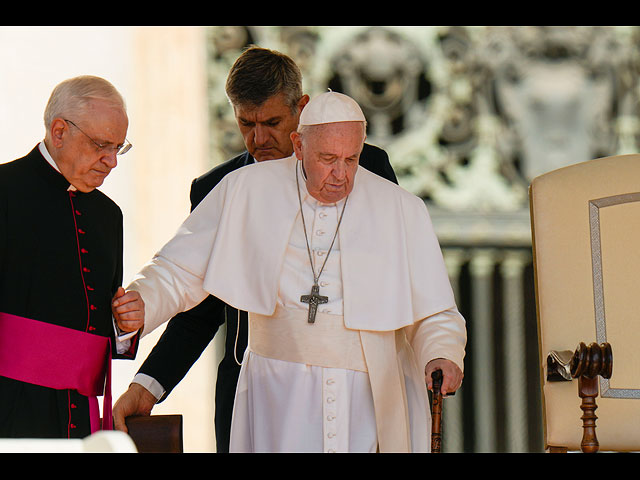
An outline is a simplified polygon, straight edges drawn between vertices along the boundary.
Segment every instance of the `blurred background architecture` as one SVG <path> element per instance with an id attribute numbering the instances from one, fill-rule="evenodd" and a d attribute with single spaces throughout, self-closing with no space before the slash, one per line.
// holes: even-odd
<path id="1" fill-rule="evenodd" d="M 224 89 L 227 72 L 242 50 L 252 43 L 289 54 L 303 70 L 305 92 L 314 95 L 329 88 L 353 96 L 362 106 L 369 122 L 368 141 L 386 149 L 402 186 L 426 200 L 447 262 L 461 312 L 468 321 L 468 345 L 463 389 L 444 402 L 444 450 L 452 452 L 541 452 L 540 382 L 527 189 L 532 178 L 547 171 L 599 157 L 623 153 L 637 153 L 640 130 L 639 79 L 640 27 L 287 27 L 0 27 L 0 163 L 25 155 L 43 137 L 42 112 L 51 89 L 64 78 L 86 73 L 104 76 L 115 84 L 127 99 L 130 121 L 129 138 L 134 146 L 101 188 L 122 207 L 125 218 L 125 283 L 174 232 L 189 210 L 188 195 L 191 179 L 244 150 Z M 219 345 L 215 341 L 174 392 L 155 412 L 182 413 L 185 417 L 185 451 L 215 451 L 213 432 L 213 396 Z M 144 339 L 136 362 L 117 362 L 115 396 L 122 392 L 161 332 Z"/>

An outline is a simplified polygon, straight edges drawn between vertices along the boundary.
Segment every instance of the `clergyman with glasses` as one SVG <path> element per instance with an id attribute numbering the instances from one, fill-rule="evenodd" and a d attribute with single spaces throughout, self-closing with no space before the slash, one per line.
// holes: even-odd
<path id="1" fill-rule="evenodd" d="M 112 358 L 134 358 L 144 320 L 144 304 L 137 294 L 125 294 L 121 286 L 123 270 L 123 217 L 120 208 L 98 189 L 117 163 L 117 157 L 132 148 L 127 139 L 128 121 L 124 99 L 112 84 L 99 77 L 81 76 L 62 81 L 52 92 L 44 113 L 45 138 L 25 157 L 0 165 L 0 438 L 82 438 L 101 429 L 111 429 L 110 364 Z M 111 307 L 115 298 L 120 299 L 121 307 Z M 98 397 L 103 397 L 102 415 Z"/>

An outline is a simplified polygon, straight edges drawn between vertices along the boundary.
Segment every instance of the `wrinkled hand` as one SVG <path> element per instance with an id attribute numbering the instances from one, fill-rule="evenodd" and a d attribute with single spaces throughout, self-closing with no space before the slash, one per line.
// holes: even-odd
<path id="1" fill-rule="evenodd" d="M 126 392 L 121 395 L 113 407 L 113 411 L 114 429 L 128 433 L 128 429 L 125 422 L 126 417 L 138 415 L 149 416 L 153 407 L 156 402 L 156 398 L 144 387 L 136 383 L 132 383 Z"/>
<path id="2" fill-rule="evenodd" d="M 443 377 L 441 389 L 442 396 L 455 392 L 461 385 L 462 381 L 464 375 L 458 366 L 453 362 L 446 359 L 439 358 L 433 360 L 428 363 L 425 369 L 425 380 L 430 391 L 432 388 L 432 380 L 431 375 L 434 371 L 439 369 L 442 370 Z"/>
<path id="3" fill-rule="evenodd" d="M 117 323 L 119 329 L 125 332 L 131 332 L 144 328 L 144 303 L 139 293 L 135 291 L 130 291 L 126 292 L 121 286 L 112 299 L 112 309 L 113 315 Z"/>

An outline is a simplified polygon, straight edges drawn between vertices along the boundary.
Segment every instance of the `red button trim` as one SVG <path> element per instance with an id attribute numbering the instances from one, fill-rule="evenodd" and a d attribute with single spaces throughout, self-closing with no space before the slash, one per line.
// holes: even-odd
<path id="1" fill-rule="evenodd" d="M 75 213 L 75 214 L 80 216 L 81 215 L 83 214 L 78 210 L 76 208 Z"/>
<path id="2" fill-rule="evenodd" d="M 83 270 L 85 272 L 90 272 L 90 269 L 86 267 L 83 267 L 82 271 Z"/>
<path id="3" fill-rule="evenodd" d="M 97 329 L 96 328 L 92 326 L 89 326 L 89 331 L 93 331 Z"/>
<path id="4" fill-rule="evenodd" d="M 85 234 L 86 232 L 81 229 L 78 229 L 78 232 L 81 234 Z"/>
<path id="5" fill-rule="evenodd" d="M 85 248 L 81 248 L 81 253 L 88 253 L 88 249 L 87 251 Z"/>
<path id="6" fill-rule="evenodd" d="M 90 309 L 93 310 L 97 310 L 97 307 L 93 306 L 95 305 L 90 305 Z"/>

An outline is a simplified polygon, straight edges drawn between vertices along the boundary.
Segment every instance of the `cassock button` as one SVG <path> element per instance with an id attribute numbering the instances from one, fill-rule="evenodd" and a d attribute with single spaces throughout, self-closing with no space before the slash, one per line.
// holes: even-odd
<path id="1" fill-rule="evenodd" d="M 83 271 L 86 272 L 90 272 L 91 270 L 89 268 L 85 267 L 83 267 Z"/>
<path id="2" fill-rule="evenodd" d="M 87 290 L 92 291 L 94 291 L 94 288 L 88 285 L 86 286 Z"/>
<path id="3" fill-rule="evenodd" d="M 88 253 L 88 249 L 87 251 L 85 248 L 81 248 L 81 253 Z"/>
<path id="4" fill-rule="evenodd" d="M 79 216 L 82 215 L 80 211 L 76 209 L 75 212 L 75 214 Z"/>
<path id="5" fill-rule="evenodd" d="M 91 331 L 97 330 L 96 329 L 96 328 L 92 326 L 89 326 L 88 330 Z"/>
<path id="6" fill-rule="evenodd" d="M 87 233 L 83 230 L 79 228 L 78 229 L 78 233 L 80 234 L 84 234 Z"/>
<path id="7" fill-rule="evenodd" d="M 97 307 L 93 305 L 90 305 L 90 309 L 93 310 L 97 310 Z"/>

